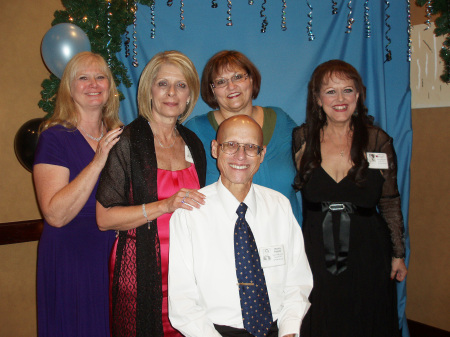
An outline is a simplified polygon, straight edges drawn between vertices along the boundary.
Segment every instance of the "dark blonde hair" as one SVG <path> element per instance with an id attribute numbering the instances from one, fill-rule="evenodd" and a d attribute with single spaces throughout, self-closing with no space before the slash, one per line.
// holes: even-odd
<path id="1" fill-rule="evenodd" d="M 110 130 L 122 125 L 118 115 L 119 105 L 119 95 L 113 77 L 112 73 L 107 64 L 101 55 L 86 51 L 76 54 L 67 64 L 63 73 L 57 94 L 55 107 L 53 115 L 49 119 L 44 121 L 40 128 L 40 132 L 52 126 L 59 124 L 71 129 L 77 128 L 78 124 L 78 111 L 71 94 L 71 86 L 80 70 L 93 64 L 97 65 L 100 69 L 100 71 L 104 73 L 108 79 L 109 85 L 109 94 L 108 99 L 103 108 L 102 115 L 103 121 L 107 129 Z"/>
<path id="2" fill-rule="evenodd" d="M 357 185 L 361 185 L 365 178 L 368 164 L 365 158 L 365 153 L 368 142 L 368 127 L 373 125 L 373 117 L 368 115 L 368 111 L 365 105 L 366 90 L 361 77 L 357 70 L 350 64 L 341 60 L 335 59 L 320 64 L 314 71 L 309 81 L 306 111 L 306 146 L 299 167 L 299 182 L 295 187 L 299 190 L 309 179 L 313 170 L 321 165 L 322 160 L 320 148 L 321 137 L 321 133 L 327 124 L 327 117 L 323 109 L 318 103 L 321 88 L 323 83 L 333 76 L 343 79 L 348 79 L 353 81 L 356 91 L 359 95 L 356 106 L 355 111 L 351 117 L 350 126 L 352 133 L 352 141 L 350 154 L 353 165 L 348 174 L 349 178 L 353 180 Z"/>
<path id="3" fill-rule="evenodd" d="M 257 99 L 260 90 L 261 80 L 261 76 L 259 71 L 257 68 L 245 55 L 238 51 L 232 50 L 223 50 L 212 56 L 208 61 L 203 70 L 201 82 L 201 95 L 204 101 L 213 109 L 218 109 L 219 106 L 211 86 L 216 76 L 225 70 L 237 68 L 241 68 L 246 72 L 253 82 L 252 95 L 252 99 Z"/>
<path id="4" fill-rule="evenodd" d="M 198 73 L 192 61 L 184 54 L 178 51 L 166 51 L 156 54 L 147 64 L 142 73 L 140 78 L 137 97 L 139 114 L 148 120 L 152 120 L 151 99 L 151 89 L 156 79 L 158 72 L 163 64 L 171 64 L 177 67 L 181 71 L 185 78 L 190 91 L 190 99 L 185 110 L 179 117 L 179 122 L 182 123 L 191 114 L 199 96 L 200 86 Z"/>

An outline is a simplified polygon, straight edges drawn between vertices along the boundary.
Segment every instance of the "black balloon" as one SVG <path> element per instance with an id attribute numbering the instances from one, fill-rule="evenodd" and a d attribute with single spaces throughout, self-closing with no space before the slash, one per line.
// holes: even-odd
<path id="1" fill-rule="evenodd" d="M 37 146 L 38 138 L 38 130 L 40 125 L 44 119 L 42 118 L 36 118 L 31 120 L 30 120 L 22 125 L 17 132 L 14 141 L 14 145 L 15 153 L 19 161 L 22 165 L 26 169 L 31 172 L 33 166 L 35 151 Z"/>

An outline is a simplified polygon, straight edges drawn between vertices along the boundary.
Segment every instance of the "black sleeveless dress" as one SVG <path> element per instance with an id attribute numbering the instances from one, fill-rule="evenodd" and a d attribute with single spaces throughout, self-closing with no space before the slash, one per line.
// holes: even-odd
<path id="1" fill-rule="evenodd" d="M 341 337 L 400 336 L 399 332 L 396 299 L 396 281 L 390 279 L 392 257 L 404 254 L 401 225 L 403 227 L 398 193 L 394 196 L 396 189 L 395 172 L 382 172 L 377 169 L 369 169 L 363 186 L 359 187 L 347 176 L 337 183 L 321 166 L 313 170 L 310 178 L 302 189 L 304 219 L 303 230 L 306 251 L 314 279 L 314 286 L 310 296 L 311 307 L 303 321 L 300 337 Z M 380 147 L 378 131 L 386 135 L 382 130 L 377 128 L 377 136 L 371 132 L 370 152 L 388 152 L 386 143 Z M 294 133 L 294 140 L 298 151 L 303 143 Z M 389 162 L 395 163 L 395 151 L 387 155 Z M 385 186 L 395 180 L 395 186 Z M 392 149 L 392 140 L 388 137 Z M 381 210 L 382 216 L 376 207 Z"/>

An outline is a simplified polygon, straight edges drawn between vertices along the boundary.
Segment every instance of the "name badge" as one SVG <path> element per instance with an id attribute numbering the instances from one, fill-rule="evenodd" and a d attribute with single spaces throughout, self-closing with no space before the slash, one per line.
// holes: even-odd
<path id="1" fill-rule="evenodd" d="M 193 158 L 189 149 L 187 145 L 185 145 L 185 159 L 187 162 L 194 163 Z"/>
<path id="2" fill-rule="evenodd" d="M 277 246 L 264 247 L 260 249 L 259 250 L 260 260 L 262 268 L 271 267 L 277 266 L 286 264 L 285 263 L 285 257 L 284 246 L 282 245 L 275 245 Z"/>
<path id="3" fill-rule="evenodd" d="M 369 169 L 387 169 L 389 168 L 388 163 L 388 161 L 386 153 L 368 152 L 366 154 L 369 165 Z"/>

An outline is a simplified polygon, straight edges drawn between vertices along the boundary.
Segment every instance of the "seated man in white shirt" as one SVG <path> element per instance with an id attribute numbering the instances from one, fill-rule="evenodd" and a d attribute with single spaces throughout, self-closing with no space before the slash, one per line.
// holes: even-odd
<path id="1" fill-rule="evenodd" d="M 200 190 L 206 197 L 206 204 L 200 208 L 189 211 L 180 208 L 173 215 L 170 222 L 169 285 L 169 317 L 173 326 L 186 336 L 200 337 L 219 336 L 298 336 L 302 320 L 310 305 L 308 299 L 313 283 L 311 271 L 305 254 L 301 230 L 294 216 L 288 199 L 278 192 L 252 183 L 252 179 L 263 160 L 266 150 L 263 144 L 263 134 L 259 125 L 250 117 L 241 115 L 232 117 L 221 123 L 217 135 L 217 140 L 212 140 L 212 156 L 217 159 L 218 168 L 221 174 L 218 181 Z M 238 250 L 253 240 L 242 240 L 242 236 L 246 236 L 252 232 L 259 254 L 250 257 Z M 250 262 L 256 269 L 249 272 L 249 280 L 242 280 L 241 266 L 236 265 L 244 254 L 246 259 L 257 259 Z M 256 298 L 250 298 L 254 292 L 262 292 Z M 255 247 L 248 246 L 247 253 Z M 239 232 L 243 227 L 246 232 Z M 236 213 L 238 207 L 240 215 Z"/>

